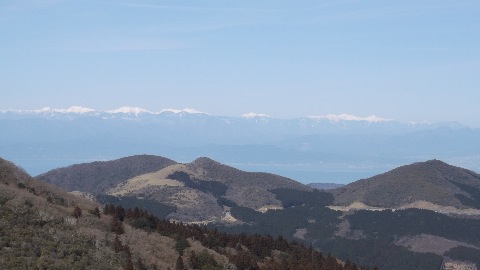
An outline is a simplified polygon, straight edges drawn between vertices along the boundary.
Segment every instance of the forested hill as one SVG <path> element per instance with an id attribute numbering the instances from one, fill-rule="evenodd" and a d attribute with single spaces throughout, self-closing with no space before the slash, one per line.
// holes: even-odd
<path id="1" fill-rule="evenodd" d="M 77 164 L 62 168 L 55 169 L 43 174 L 37 176 L 37 179 L 56 185 L 68 191 L 76 191 L 87 192 L 95 194 L 99 194 L 103 193 L 108 189 L 126 180 L 142 174 L 154 172 L 177 163 L 174 161 L 164 157 L 149 155 L 136 155 L 109 161 L 98 161 L 89 163 Z"/>
<path id="2" fill-rule="evenodd" d="M 272 208 L 281 208 L 281 203 L 270 190 L 284 188 L 308 191 L 312 188 L 291 179 L 273 174 L 243 171 L 205 157 L 200 157 L 189 163 L 184 164 L 160 157 L 144 156 L 128 157 L 112 161 L 87 163 L 56 169 L 41 175 L 37 179 L 55 184 L 70 191 L 74 190 L 89 193 L 104 203 L 114 203 L 129 207 L 141 206 L 158 216 L 185 222 L 224 222 L 227 215 L 229 205 L 233 203 L 240 206 L 260 211 L 265 211 Z"/>
<path id="3" fill-rule="evenodd" d="M 460 209 L 471 208 L 475 208 L 480 209 L 480 175 L 472 171 L 462 168 L 453 166 L 438 160 L 432 160 L 424 162 L 420 162 L 409 165 L 402 166 L 393 170 L 367 179 L 360 180 L 342 187 L 332 190 L 335 197 L 335 204 L 340 205 L 348 205 L 354 202 L 361 202 L 367 205 L 372 206 L 392 208 L 397 208 L 420 201 L 424 201 L 443 206 L 452 206 Z"/>
<path id="4" fill-rule="evenodd" d="M 332 256 L 324 254 L 295 242 L 291 242 L 281 237 L 274 238 L 267 236 L 223 233 L 195 225 L 185 225 L 160 219 L 138 208 L 126 209 L 120 206 L 107 205 L 103 206 L 73 195 L 32 178 L 22 170 L 6 160 L 0 159 L 0 265 L 5 269 L 125 269 L 131 270 L 182 269 L 250 269 L 254 270 L 293 269 L 333 269 L 344 270 L 368 269 L 357 266 L 349 261 L 342 263 Z"/>

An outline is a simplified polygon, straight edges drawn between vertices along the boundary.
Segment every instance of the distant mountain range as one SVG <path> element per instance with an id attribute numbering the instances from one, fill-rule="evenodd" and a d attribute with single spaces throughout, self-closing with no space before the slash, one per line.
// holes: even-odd
<path id="1" fill-rule="evenodd" d="M 469 128 L 454 122 L 430 123 L 404 123 L 374 116 L 360 117 L 349 115 L 329 115 L 302 117 L 290 119 L 279 119 L 260 114 L 248 113 L 238 117 L 218 116 L 200 112 L 191 109 L 177 110 L 169 109 L 154 113 L 140 108 L 124 107 L 108 111 L 98 111 L 77 106 L 66 109 L 54 109 L 48 108 L 27 111 L 11 110 L 0 111 L 0 154 L 20 165 L 32 174 L 39 174 L 58 167 L 98 160 L 109 160 L 141 153 L 156 155 L 164 155 L 183 162 L 192 160 L 199 156 L 206 156 L 244 170 L 255 171 L 265 171 L 285 176 L 303 182 L 326 182 L 347 183 L 357 179 L 369 177 L 404 164 L 436 158 L 460 166 L 475 170 L 480 169 L 480 130 Z"/>
<path id="2" fill-rule="evenodd" d="M 52 120 L 70 120 L 98 118 L 104 120 L 110 120 L 115 119 L 119 120 L 140 121 L 161 124 L 170 119 L 181 120 L 184 124 L 193 121 L 197 121 L 197 129 L 213 124 L 224 126 L 250 128 L 242 133 L 247 134 L 255 131 L 260 132 L 259 127 L 267 128 L 273 131 L 282 131 L 278 135 L 282 137 L 289 135 L 303 135 L 336 133 L 340 134 L 350 130 L 356 133 L 372 133 L 379 132 L 387 134 L 400 134 L 415 130 L 422 130 L 433 129 L 441 127 L 460 128 L 467 127 L 455 122 L 429 123 L 425 122 L 415 123 L 404 123 L 375 116 L 361 117 L 345 114 L 336 115 L 332 114 L 316 116 L 308 116 L 289 119 L 274 118 L 264 114 L 247 113 L 237 117 L 212 115 L 192 109 L 177 110 L 173 109 L 165 109 L 158 112 L 152 112 L 142 108 L 134 107 L 123 107 L 106 111 L 97 111 L 93 109 L 77 106 L 73 106 L 67 109 L 54 109 L 47 107 L 37 110 L 0 110 L 0 119 L 8 119 L 13 120 L 38 118 Z M 269 142 L 272 137 L 267 137 Z M 253 141 L 253 138 L 246 138 Z M 287 131 L 287 127 L 292 129 Z"/>
<path id="3" fill-rule="evenodd" d="M 343 184 L 329 183 L 310 183 L 306 185 L 309 186 L 309 187 L 321 190 L 326 190 L 335 189 L 344 186 Z"/>

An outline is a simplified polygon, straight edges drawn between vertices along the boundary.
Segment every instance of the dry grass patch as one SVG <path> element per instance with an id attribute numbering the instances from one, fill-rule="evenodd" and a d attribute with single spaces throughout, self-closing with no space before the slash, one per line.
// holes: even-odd
<path id="1" fill-rule="evenodd" d="M 458 246 L 462 246 L 479 249 L 477 247 L 463 242 L 451 240 L 441 237 L 432 235 L 422 234 L 420 235 L 403 237 L 394 244 L 406 247 L 410 250 L 415 252 L 430 253 L 434 253 L 440 255 L 444 255 L 448 251 L 453 248 Z"/>

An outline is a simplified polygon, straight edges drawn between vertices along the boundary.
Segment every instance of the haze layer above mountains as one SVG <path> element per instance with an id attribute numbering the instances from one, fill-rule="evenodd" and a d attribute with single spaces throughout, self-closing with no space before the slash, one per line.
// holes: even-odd
<path id="1" fill-rule="evenodd" d="M 167 156 L 181 162 L 187 162 L 201 156 L 206 156 L 244 170 L 271 172 L 304 182 L 322 182 L 345 183 L 372 176 L 404 164 L 436 158 L 460 166 L 479 171 L 480 161 L 480 130 L 468 128 L 457 123 L 402 123 L 377 117 L 332 116 L 306 117 L 291 119 L 279 119 L 257 114 L 247 114 L 241 117 L 214 116 L 192 110 L 165 110 L 155 114 L 139 108 L 122 108 L 106 112 L 95 111 L 79 107 L 73 107 L 68 109 L 46 109 L 35 111 L 0 111 L 0 154 L 24 168 L 30 173 L 36 175 L 58 167 L 98 160 L 109 160 L 140 153 Z"/>

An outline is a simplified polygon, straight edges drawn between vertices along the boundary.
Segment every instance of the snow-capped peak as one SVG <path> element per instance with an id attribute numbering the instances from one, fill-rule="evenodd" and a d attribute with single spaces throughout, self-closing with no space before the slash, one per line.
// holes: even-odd
<path id="1" fill-rule="evenodd" d="M 50 107 L 44 107 L 40 109 L 34 110 L 15 110 L 11 109 L 2 111 L 3 112 L 10 112 L 19 113 L 34 114 L 55 113 L 65 113 L 82 114 L 86 113 L 95 112 L 95 110 L 94 109 L 78 106 L 72 106 L 66 109 L 54 109 Z"/>
<path id="2" fill-rule="evenodd" d="M 67 109 L 53 109 L 53 111 L 63 113 L 73 113 L 80 114 L 93 112 L 95 111 L 94 109 L 78 106 L 72 106 Z"/>
<path id="3" fill-rule="evenodd" d="M 108 113 L 120 113 L 129 114 L 133 114 L 137 115 L 141 113 L 153 113 L 145 109 L 137 107 L 130 107 L 124 106 L 126 107 L 121 107 L 113 110 L 105 111 Z"/>
<path id="4" fill-rule="evenodd" d="M 250 119 L 253 118 L 271 118 L 271 116 L 265 114 L 251 113 L 245 113 L 247 114 L 242 114 L 241 117 Z"/>
<path id="5" fill-rule="evenodd" d="M 189 108 L 185 108 L 181 110 L 175 109 L 164 109 L 159 112 L 159 113 L 163 113 L 167 112 L 176 114 L 181 113 L 198 114 L 206 114 L 206 113 L 193 109 Z"/>
<path id="6" fill-rule="evenodd" d="M 390 121 L 393 119 L 389 119 L 381 118 L 377 116 L 373 115 L 365 117 L 360 117 L 352 115 L 346 114 L 334 115 L 336 114 L 326 114 L 328 115 L 314 116 L 310 116 L 309 118 L 317 121 L 322 120 L 329 120 L 333 122 L 346 121 L 364 121 L 372 123 L 385 122 Z"/>
<path id="7" fill-rule="evenodd" d="M 22 111 L 25 112 L 41 113 L 53 112 L 56 110 L 49 107 L 44 107 L 42 108 L 37 110 L 33 110 L 29 111 L 30 110 Z M 22 112 L 21 110 L 17 112 Z"/>

